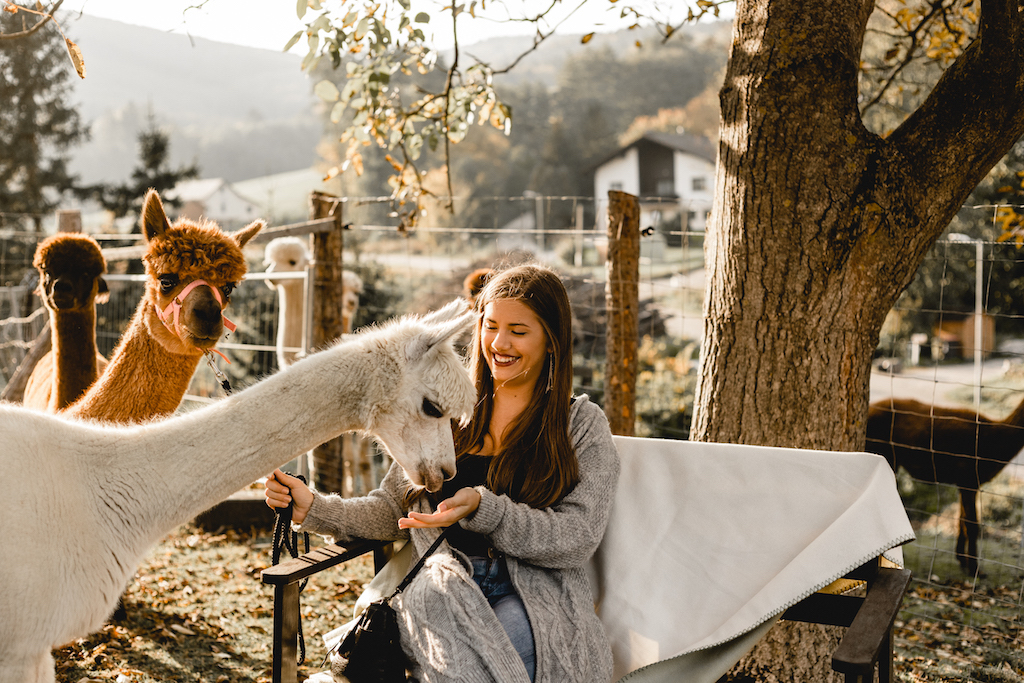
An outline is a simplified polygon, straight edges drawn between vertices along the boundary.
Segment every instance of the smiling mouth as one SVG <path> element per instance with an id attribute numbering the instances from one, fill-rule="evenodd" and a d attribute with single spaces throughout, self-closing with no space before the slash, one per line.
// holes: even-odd
<path id="1" fill-rule="evenodd" d="M 499 367 L 510 367 L 519 361 L 519 357 L 513 356 L 508 356 L 498 353 L 492 352 L 492 359 L 495 365 Z"/>

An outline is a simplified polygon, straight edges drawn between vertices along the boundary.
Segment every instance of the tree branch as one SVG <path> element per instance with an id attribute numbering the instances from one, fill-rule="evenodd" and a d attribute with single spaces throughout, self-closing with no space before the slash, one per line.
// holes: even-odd
<path id="1" fill-rule="evenodd" d="M 982 0 L 978 36 L 943 74 L 924 102 L 888 139 L 915 172 L 921 187 L 946 188 L 962 201 L 992 167 L 1024 132 L 1024 14 L 1019 11 L 1018 0 Z M 944 202 L 947 198 L 931 196 L 926 201 Z"/>
<path id="2" fill-rule="evenodd" d="M 0 40 L 9 40 L 26 37 L 38 31 L 44 24 L 53 19 L 53 15 L 65 0 L 57 0 L 52 9 L 48 13 L 44 13 L 17 5 L 8 0 L 4 0 L 5 9 L 12 6 L 18 8 L 18 11 L 24 11 L 41 16 L 40 20 L 31 27 L 25 30 L 13 33 L 4 34 L 0 32 Z"/>

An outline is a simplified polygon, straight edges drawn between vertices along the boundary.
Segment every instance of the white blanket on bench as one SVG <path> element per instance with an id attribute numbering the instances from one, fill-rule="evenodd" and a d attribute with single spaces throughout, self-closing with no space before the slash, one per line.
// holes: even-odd
<path id="1" fill-rule="evenodd" d="M 613 647 L 615 679 L 646 666 L 630 680 L 660 680 L 659 671 L 672 670 L 674 677 L 700 669 L 711 682 L 738 660 L 777 616 L 787 608 L 884 551 L 888 558 L 902 565 L 900 545 L 915 538 L 889 467 L 882 457 L 864 453 L 845 453 L 621 437 L 614 437 L 623 463 L 609 527 L 592 565 L 597 606 Z M 670 659 L 674 661 L 649 668 L 652 663 Z"/>

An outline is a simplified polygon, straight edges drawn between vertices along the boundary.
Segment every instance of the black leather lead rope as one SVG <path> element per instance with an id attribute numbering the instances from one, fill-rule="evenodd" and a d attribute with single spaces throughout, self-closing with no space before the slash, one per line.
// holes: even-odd
<path id="1" fill-rule="evenodd" d="M 293 510 L 293 503 L 284 508 L 274 509 L 277 515 L 272 546 L 272 565 L 279 564 L 283 549 L 287 549 L 292 558 L 297 558 L 300 554 L 298 547 L 298 533 L 291 529 Z M 305 647 L 300 608 L 298 615 L 297 629 L 299 652 L 297 665 L 302 665 L 305 660 Z M 309 534 L 303 531 L 304 553 L 309 552 L 310 548 Z M 298 588 L 299 594 L 303 591 L 309 581 L 308 577 L 300 582 Z M 291 475 L 306 483 L 306 478 L 301 475 Z"/>

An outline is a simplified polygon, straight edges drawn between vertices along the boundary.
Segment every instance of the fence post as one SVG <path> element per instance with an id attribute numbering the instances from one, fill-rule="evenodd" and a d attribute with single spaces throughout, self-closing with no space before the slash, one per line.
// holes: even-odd
<path id="1" fill-rule="evenodd" d="M 78 233 L 82 231 L 82 226 L 81 213 L 76 210 L 59 210 L 56 212 L 57 222 L 57 232 L 63 233 L 65 232 Z"/>
<path id="2" fill-rule="evenodd" d="M 635 392 L 638 363 L 638 296 L 640 236 L 639 223 L 639 202 L 637 197 L 620 191 L 609 191 L 606 302 L 607 319 L 606 336 L 606 370 L 604 406 L 613 434 L 632 436 L 634 432 L 636 412 L 635 407 Z"/>
<path id="3" fill-rule="evenodd" d="M 325 193 L 313 192 L 310 197 L 310 219 L 333 217 L 335 221 L 334 229 L 314 235 L 313 253 L 314 293 L 312 300 L 312 326 L 310 344 L 313 349 L 321 348 L 342 335 L 342 259 L 343 245 L 342 222 L 342 205 L 337 197 Z M 337 438 L 313 449 L 313 475 L 317 489 L 323 491 L 335 491 L 347 495 L 344 489 L 343 438 Z"/>

